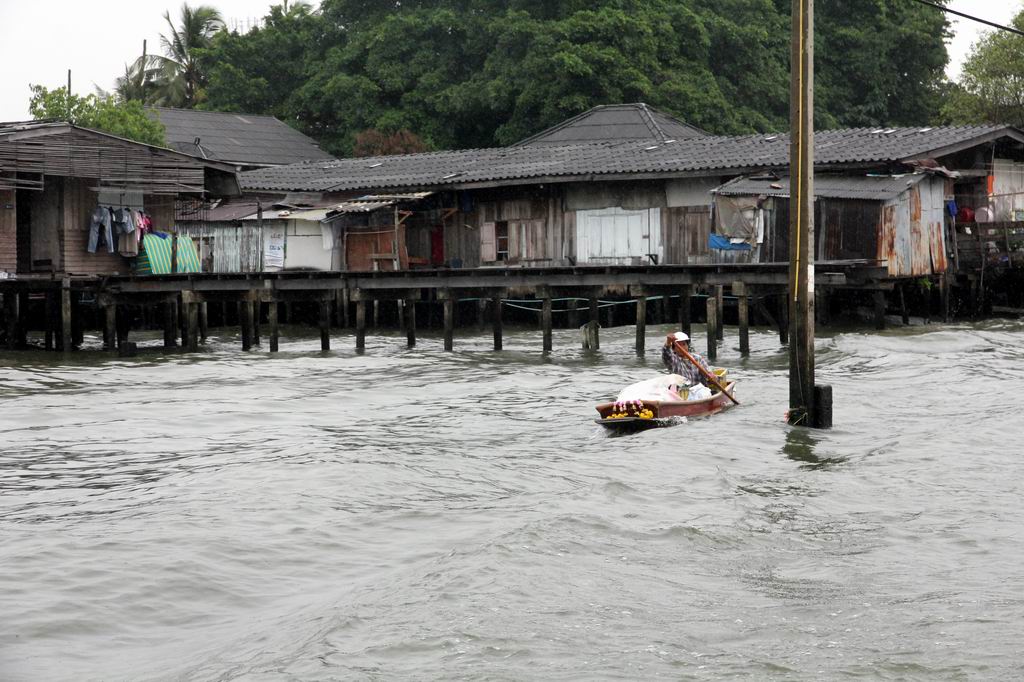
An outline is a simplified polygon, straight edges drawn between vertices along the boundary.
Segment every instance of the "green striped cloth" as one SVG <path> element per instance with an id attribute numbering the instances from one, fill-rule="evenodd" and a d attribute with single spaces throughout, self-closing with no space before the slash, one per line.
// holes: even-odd
<path id="1" fill-rule="evenodd" d="M 143 249 L 136 263 L 136 273 L 141 275 L 156 274 L 171 274 L 172 244 L 173 234 L 164 239 L 154 234 L 146 234 L 143 239 Z M 183 235 L 177 235 L 178 244 L 177 257 L 177 273 L 196 273 L 201 272 L 201 265 L 197 248 L 195 244 L 189 236 Z"/>

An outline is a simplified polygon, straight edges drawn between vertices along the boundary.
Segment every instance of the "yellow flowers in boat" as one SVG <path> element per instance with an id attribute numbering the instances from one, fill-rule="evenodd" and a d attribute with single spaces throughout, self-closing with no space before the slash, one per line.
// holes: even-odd
<path id="1" fill-rule="evenodd" d="M 630 402 L 615 403 L 613 407 L 614 411 L 607 415 L 604 419 L 612 420 L 633 417 L 647 420 L 654 418 L 654 412 L 640 401 L 628 401 Z"/>
<path id="2" fill-rule="evenodd" d="M 654 416 L 653 412 L 650 409 L 646 408 L 639 412 L 637 416 L 642 419 L 652 419 Z"/>

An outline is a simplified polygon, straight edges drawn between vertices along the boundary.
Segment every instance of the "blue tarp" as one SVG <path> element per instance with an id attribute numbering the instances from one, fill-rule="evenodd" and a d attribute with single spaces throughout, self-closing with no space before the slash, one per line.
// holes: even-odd
<path id="1" fill-rule="evenodd" d="M 745 251 L 753 249 L 749 243 L 739 243 L 735 244 L 731 243 L 729 239 L 721 235 L 713 233 L 709 235 L 709 246 L 711 249 L 724 250 L 732 250 Z"/>

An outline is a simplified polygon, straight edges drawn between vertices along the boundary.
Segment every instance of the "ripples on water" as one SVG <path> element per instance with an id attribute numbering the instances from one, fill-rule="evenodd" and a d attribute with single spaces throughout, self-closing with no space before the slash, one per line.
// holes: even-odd
<path id="1" fill-rule="evenodd" d="M 594 403 L 659 370 L 657 347 L 642 361 L 632 357 L 632 327 L 604 332 L 600 354 L 582 354 L 574 332 L 556 332 L 554 355 L 544 358 L 536 332 L 509 332 L 503 353 L 491 353 L 485 337 L 457 338 L 455 354 L 428 337 L 412 352 L 395 336 L 370 337 L 366 355 L 351 353 L 352 338 L 336 334 L 334 352 L 322 354 L 311 337 L 286 340 L 279 355 L 238 352 L 235 338 L 215 339 L 204 356 L 146 354 L 126 361 L 85 353 L 70 357 L 25 353 L 0 355 L 0 673 L 3 679 L 363 679 L 824 678 L 943 679 L 1020 677 L 1024 614 L 1020 498 L 1024 327 L 1013 322 L 830 334 L 818 341 L 819 381 L 834 385 L 836 428 L 825 433 L 791 429 L 782 422 L 787 397 L 786 356 L 771 333 L 752 334 L 753 356 L 741 361 L 731 336 L 718 360 L 733 369 L 743 406 L 712 418 L 614 439 L 592 423 Z M 650 330 L 654 345 L 667 329 Z"/>

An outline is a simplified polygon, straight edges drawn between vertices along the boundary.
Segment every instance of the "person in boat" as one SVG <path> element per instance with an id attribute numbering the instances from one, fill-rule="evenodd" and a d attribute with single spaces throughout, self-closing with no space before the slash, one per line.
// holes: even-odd
<path id="1" fill-rule="evenodd" d="M 676 332 L 667 336 L 662 352 L 662 361 L 671 374 L 679 375 L 685 379 L 690 386 L 703 385 L 707 386 L 709 382 L 701 371 L 689 360 L 675 351 L 675 343 L 680 343 L 701 366 L 708 372 L 712 371 L 703 356 L 689 349 L 689 337 L 684 332 Z"/>

